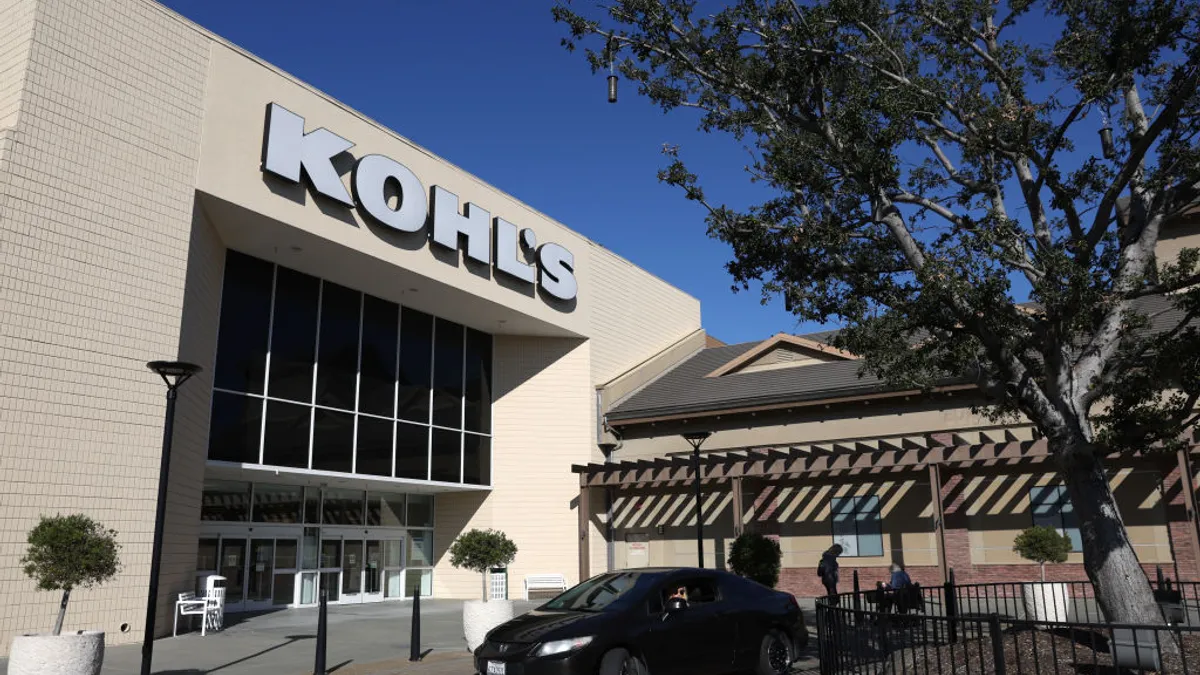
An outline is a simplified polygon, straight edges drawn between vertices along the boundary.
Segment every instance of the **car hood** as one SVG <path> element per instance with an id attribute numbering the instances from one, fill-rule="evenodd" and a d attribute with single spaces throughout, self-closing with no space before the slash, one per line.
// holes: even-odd
<path id="1" fill-rule="evenodd" d="M 591 634 L 602 613 L 568 611 L 554 611 L 534 610 L 519 616 L 499 626 L 489 633 L 488 639 L 495 642 L 528 644 Z"/>

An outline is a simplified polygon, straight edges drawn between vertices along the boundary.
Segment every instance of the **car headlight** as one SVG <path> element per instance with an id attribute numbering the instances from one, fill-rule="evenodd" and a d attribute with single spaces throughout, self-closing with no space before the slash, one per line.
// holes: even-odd
<path id="1" fill-rule="evenodd" d="M 538 649 L 534 656 L 547 656 L 569 652 L 582 648 L 589 644 L 594 638 L 590 636 L 585 637 L 579 637 L 547 642 L 542 644 Z"/>

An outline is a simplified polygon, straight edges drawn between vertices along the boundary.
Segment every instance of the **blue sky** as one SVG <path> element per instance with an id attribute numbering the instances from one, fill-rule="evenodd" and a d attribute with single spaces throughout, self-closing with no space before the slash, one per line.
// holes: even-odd
<path id="1" fill-rule="evenodd" d="M 551 3 L 523 0 L 518 2 L 357 0 L 350 2 L 299 0 L 163 0 L 167 6 L 356 109 L 700 299 L 704 325 L 716 337 L 731 342 L 762 339 L 774 333 L 820 329 L 799 324 L 777 301 L 762 307 L 757 290 L 734 293 L 724 265 L 731 253 L 726 245 L 707 238 L 702 209 L 656 179 L 663 143 L 680 144 L 686 158 L 701 175 L 712 199 L 742 206 L 752 197 L 743 168 L 749 157 L 731 137 L 697 133 L 692 116 L 678 112 L 667 115 L 637 96 L 629 83 L 622 81 L 619 104 L 608 105 L 603 74 L 592 76 L 581 54 L 570 54 L 558 44 L 565 30 L 550 17 Z"/>

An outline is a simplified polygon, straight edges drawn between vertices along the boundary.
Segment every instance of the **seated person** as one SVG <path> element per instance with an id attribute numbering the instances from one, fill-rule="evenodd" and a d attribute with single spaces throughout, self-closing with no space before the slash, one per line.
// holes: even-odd
<path id="1" fill-rule="evenodd" d="M 889 587 L 895 590 L 902 590 L 912 585 L 912 580 L 899 564 L 893 563 L 891 566 L 891 575 Z"/>

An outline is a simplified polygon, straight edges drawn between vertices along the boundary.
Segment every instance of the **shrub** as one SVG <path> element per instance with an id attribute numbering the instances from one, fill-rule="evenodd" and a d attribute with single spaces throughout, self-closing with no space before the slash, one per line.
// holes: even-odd
<path id="1" fill-rule="evenodd" d="M 1049 526 L 1033 526 L 1019 533 L 1014 542 L 1013 550 L 1024 559 L 1039 563 L 1041 570 L 1041 579 L 1045 582 L 1045 566 L 1046 562 L 1061 563 L 1066 562 L 1073 547 L 1070 537 Z"/>
<path id="2" fill-rule="evenodd" d="M 473 529 L 459 536 L 450 547 L 451 565 L 457 568 L 464 568 L 484 575 L 484 587 L 483 600 L 488 601 L 487 582 L 487 574 L 492 568 L 505 567 L 512 562 L 517 552 L 517 547 L 504 533 L 490 529 L 484 530 Z"/>
<path id="3" fill-rule="evenodd" d="M 729 566 L 734 573 L 762 584 L 773 589 L 778 583 L 781 567 L 781 550 L 778 542 L 759 533 L 745 532 L 736 538 L 732 543 L 729 559 Z"/>
<path id="4" fill-rule="evenodd" d="M 29 532 L 27 540 L 29 545 L 26 554 L 21 560 L 25 574 L 36 581 L 38 590 L 56 591 L 61 590 L 63 594 L 53 634 L 60 635 L 71 591 L 77 587 L 90 588 L 109 580 L 120 571 L 119 553 L 120 545 L 115 541 L 116 531 L 105 528 L 85 515 L 77 514 L 68 516 L 42 517 L 38 525 Z"/>

